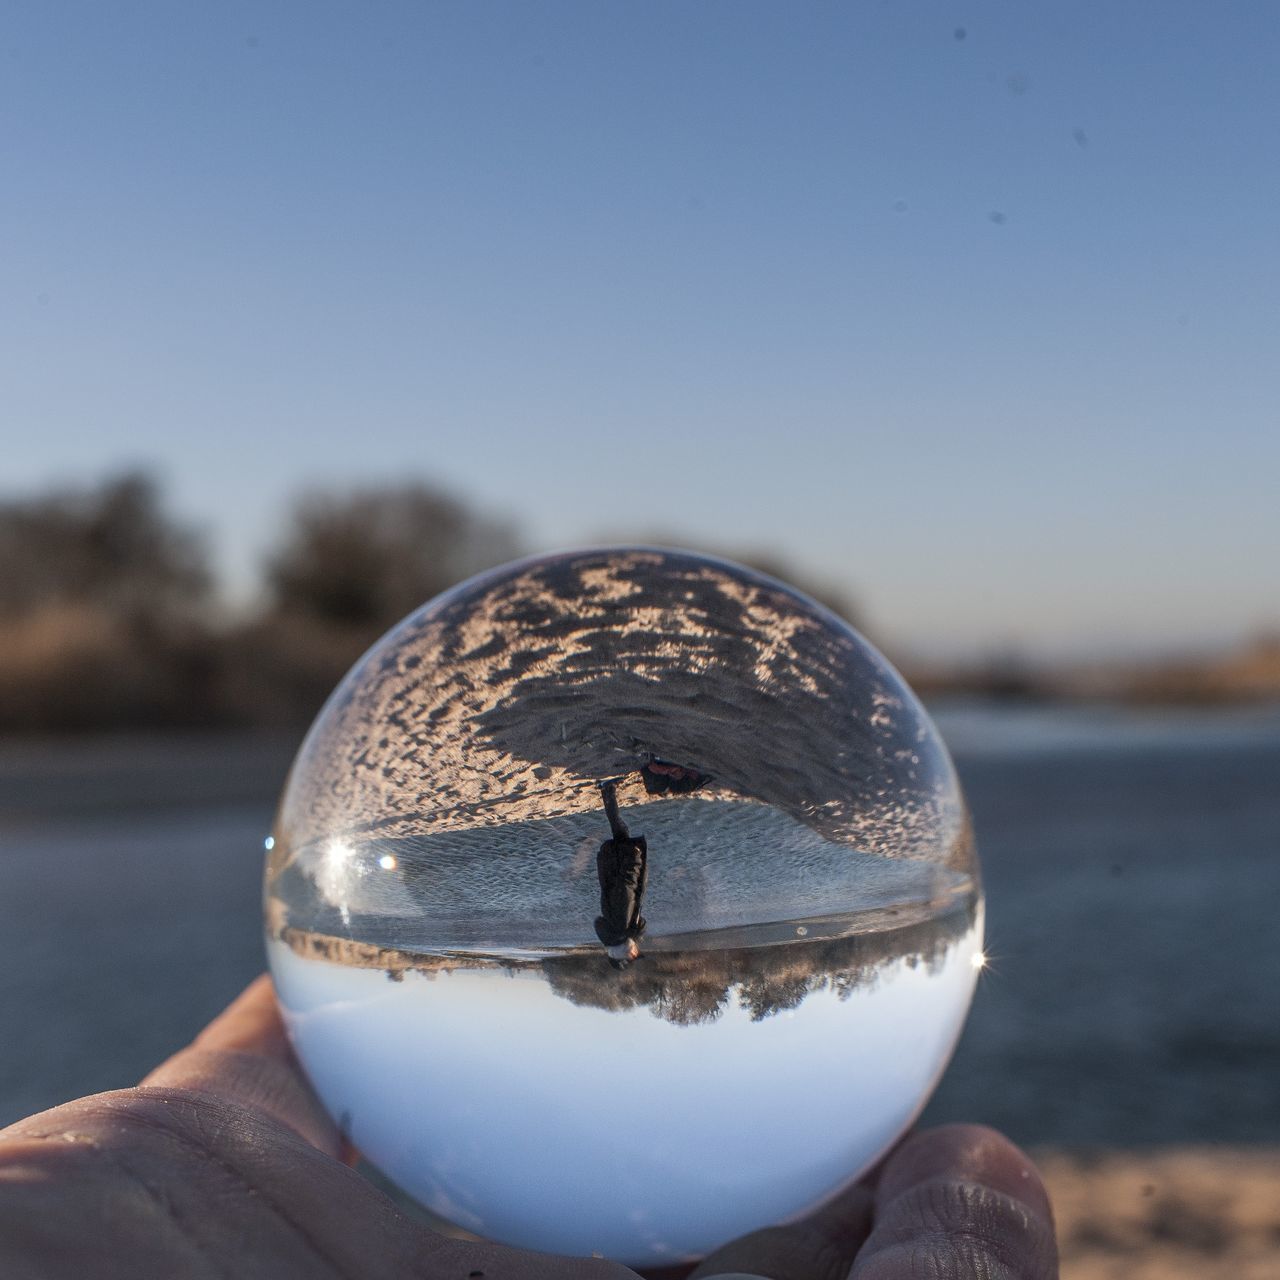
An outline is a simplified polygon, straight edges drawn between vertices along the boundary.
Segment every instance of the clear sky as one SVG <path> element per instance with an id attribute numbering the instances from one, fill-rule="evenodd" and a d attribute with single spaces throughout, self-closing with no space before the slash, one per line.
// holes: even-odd
<path id="1" fill-rule="evenodd" d="M 518 522 L 535 548 L 663 528 L 694 544 L 769 546 L 854 592 L 880 635 L 933 652 L 1022 645 L 1041 653 L 1210 643 L 1280 622 L 1280 76 L 1280 7 L 1266 3 L 718 3 L 25 3 L 7 5 L 0 60 L 0 495 L 146 463 L 166 482 L 172 505 L 203 526 L 231 584 L 243 592 L 299 487 L 429 477 Z"/>

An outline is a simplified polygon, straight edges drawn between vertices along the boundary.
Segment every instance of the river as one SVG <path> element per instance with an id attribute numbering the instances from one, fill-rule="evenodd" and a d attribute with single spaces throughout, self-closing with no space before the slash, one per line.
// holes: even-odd
<path id="1" fill-rule="evenodd" d="M 1194 713 L 952 704 L 935 709 L 972 806 L 987 893 L 990 958 L 960 1048 L 926 1115 L 929 1120 L 970 1119 L 996 1124 L 1025 1145 L 1280 1141 L 1280 946 L 1280 711 Z M 0 742 L 0 1124 L 86 1092 L 127 1085 L 189 1038 L 263 967 L 260 895 L 262 839 L 295 744 L 289 740 L 223 734 Z"/>

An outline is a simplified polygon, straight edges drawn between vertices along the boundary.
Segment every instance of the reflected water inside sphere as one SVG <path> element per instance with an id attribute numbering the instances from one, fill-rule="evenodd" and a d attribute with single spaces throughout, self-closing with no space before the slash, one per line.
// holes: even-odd
<path id="1" fill-rule="evenodd" d="M 733 1235 L 809 1208 L 873 1160 L 911 1121 L 946 1061 L 970 1000 L 981 943 L 981 903 L 964 805 L 946 752 L 919 704 L 881 657 L 841 622 L 780 584 L 719 560 L 632 548 L 574 553 L 513 565 L 469 583 L 412 615 L 367 655 L 330 700 L 304 744 L 283 796 L 267 864 L 268 950 L 292 1037 L 320 1096 L 370 1161 L 438 1213 L 483 1234 L 533 1247 L 652 1263 L 697 1255 Z"/>
<path id="2" fill-rule="evenodd" d="M 475 1233 L 552 1252 L 599 1254 L 640 1264 L 701 1256 L 729 1238 L 810 1207 L 859 1172 L 894 1141 L 922 1104 L 958 1034 L 973 986 L 981 922 L 961 911 L 902 931 L 733 950 L 651 952 L 619 976 L 590 954 L 521 961 L 442 956 L 387 975 L 385 953 L 294 951 L 284 942 L 272 942 L 272 964 L 298 1046 L 319 1094 L 362 1150 L 377 1151 L 379 1169 L 435 1212 Z"/>

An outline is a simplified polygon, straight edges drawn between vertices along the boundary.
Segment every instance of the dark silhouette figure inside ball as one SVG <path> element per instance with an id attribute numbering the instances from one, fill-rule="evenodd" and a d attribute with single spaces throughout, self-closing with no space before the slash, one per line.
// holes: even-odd
<path id="1" fill-rule="evenodd" d="M 641 911 L 647 879 L 647 846 L 644 836 L 632 836 L 622 819 L 618 807 L 615 781 L 601 783 L 602 798 L 613 836 L 601 844 L 597 856 L 597 868 L 601 897 L 601 915 L 594 920 L 595 933 L 608 953 L 610 965 L 622 970 L 640 957 L 639 940 L 647 927 Z"/>

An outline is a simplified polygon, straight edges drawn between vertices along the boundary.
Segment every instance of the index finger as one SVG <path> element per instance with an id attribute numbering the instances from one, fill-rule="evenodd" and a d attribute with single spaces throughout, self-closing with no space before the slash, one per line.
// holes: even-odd
<path id="1" fill-rule="evenodd" d="M 714 1251 L 695 1268 L 688 1280 L 710 1280 L 735 1276 L 764 1277 L 768 1280 L 845 1280 L 852 1261 L 871 1226 L 872 1194 L 865 1185 L 857 1184 L 846 1189 L 820 1210 L 790 1225 L 765 1228 L 736 1239 Z"/>

